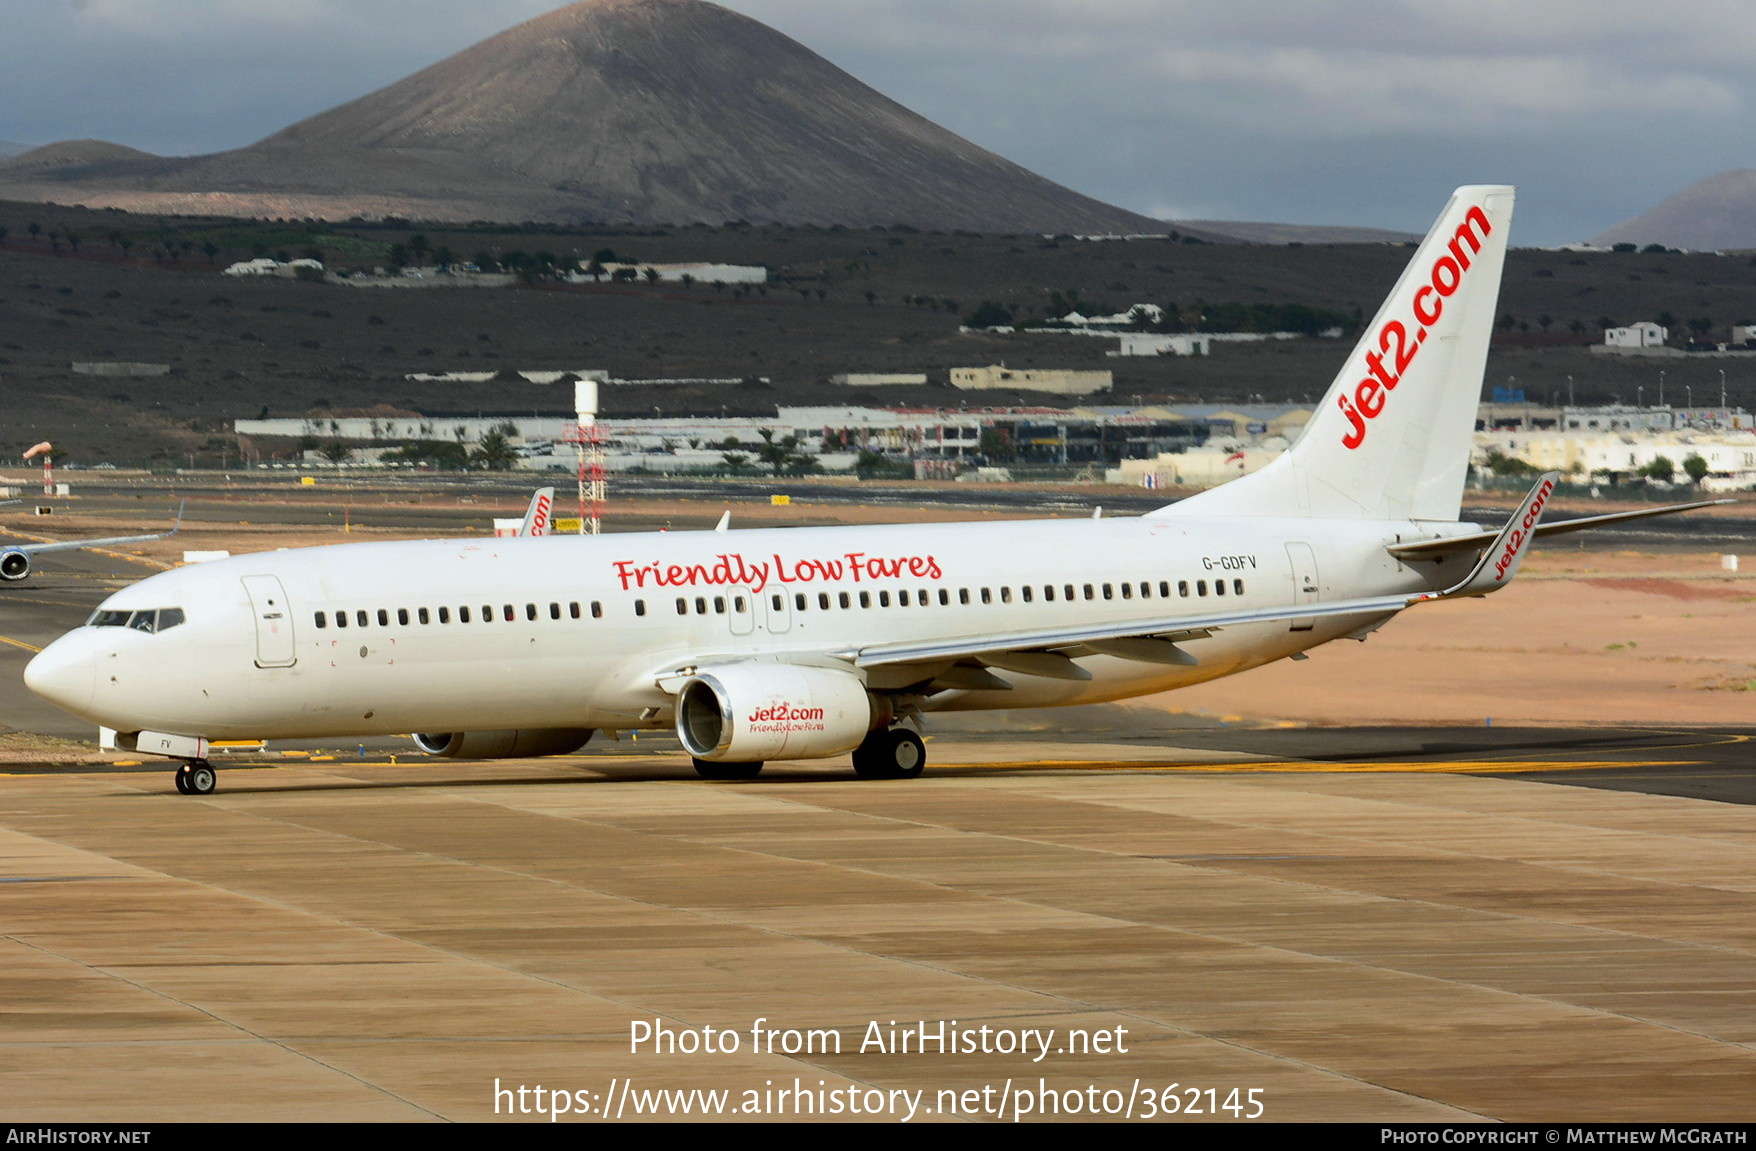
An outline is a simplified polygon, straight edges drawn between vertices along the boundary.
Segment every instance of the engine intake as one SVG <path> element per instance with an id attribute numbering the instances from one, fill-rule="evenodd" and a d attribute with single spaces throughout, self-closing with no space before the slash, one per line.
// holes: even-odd
<path id="1" fill-rule="evenodd" d="M 422 751 L 436 757 L 462 759 L 528 758 L 571 753 L 584 746 L 594 734 L 594 729 L 521 729 L 511 730 L 452 733 L 415 733 L 412 738 Z"/>
<path id="2" fill-rule="evenodd" d="M 871 731 L 889 720 L 888 704 L 870 694 L 858 676 L 839 670 L 774 664 L 752 664 L 718 668 L 689 677 L 677 694 L 676 729 L 682 745 L 695 759 L 741 763 L 834 756 L 855 749 Z"/>
<path id="3" fill-rule="evenodd" d="M 29 555 L 22 551 L 8 551 L 0 555 L 0 580 L 15 582 L 25 579 L 31 571 L 31 560 Z"/>

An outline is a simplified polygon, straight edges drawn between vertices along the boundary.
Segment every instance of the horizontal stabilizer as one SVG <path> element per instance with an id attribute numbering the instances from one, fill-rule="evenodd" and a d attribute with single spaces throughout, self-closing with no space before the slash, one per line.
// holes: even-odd
<path id="1" fill-rule="evenodd" d="M 1543 524 L 1534 529 L 1536 536 L 1543 537 L 1593 529 L 1617 523 L 1661 516 L 1736 503 L 1728 498 L 1584 517 Z M 1386 549 L 1396 558 L 1406 560 L 1428 560 L 1483 548 L 1497 537 L 1497 532 L 1478 532 L 1465 535 L 1391 545 Z"/>

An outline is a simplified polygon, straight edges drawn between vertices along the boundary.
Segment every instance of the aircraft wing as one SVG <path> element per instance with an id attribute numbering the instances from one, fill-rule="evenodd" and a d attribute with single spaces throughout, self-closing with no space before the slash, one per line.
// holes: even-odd
<path id="1" fill-rule="evenodd" d="M 1534 529 L 1537 536 L 1556 535 L 1597 528 L 1614 523 L 1673 514 L 1737 502 L 1729 499 L 1721 499 L 1570 519 L 1541 525 Z M 1387 550 L 1398 559 L 1429 560 L 1460 552 L 1479 549 L 1496 539 L 1497 532 L 1479 532 L 1467 535 L 1391 545 Z"/>
<path id="2" fill-rule="evenodd" d="M 45 543 L 26 543 L 6 546 L 7 551 L 35 555 L 49 552 L 84 549 L 158 540 L 174 535 L 179 531 L 186 501 L 179 506 L 176 522 L 172 528 L 164 532 L 151 534 L 58 541 Z"/>
<path id="3" fill-rule="evenodd" d="M 1441 591 L 1397 594 L 1326 602 L 1193 615 L 1183 614 L 1154 619 L 932 640 L 873 644 L 829 653 L 863 668 L 973 658 L 1002 669 L 1066 679 L 1091 678 L 1068 654 L 1109 654 L 1140 661 L 1188 664 L 1196 661 L 1176 647 L 1178 641 L 1201 637 L 1215 630 L 1239 625 L 1349 616 L 1390 615 L 1420 603 L 1485 595 L 1510 583 L 1536 535 L 1534 530 L 1560 473 L 1545 473 L 1507 524 L 1491 537 L 1477 564 L 1461 581 Z"/>

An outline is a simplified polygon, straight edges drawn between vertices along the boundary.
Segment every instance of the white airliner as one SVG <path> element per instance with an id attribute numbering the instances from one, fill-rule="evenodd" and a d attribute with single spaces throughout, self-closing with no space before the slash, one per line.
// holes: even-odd
<path id="1" fill-rule="evenodd" d="M 180 528 L 182 512 L 180 507 L 176 524 L 167 531 L 154 534 L 70 540 L 39 543 L 0 543 L 0 581 L 15 582 L 24 580 L 32 571 L 34 557 L 46 553 L 116 546 L 163 539 L 175 534 Z M 14 500 L 6 503 L 23 502 Z"/>
<path id="2" fill-rule="evenodd" d="M 1514 199 L 1509 186 L 1458 189 L 1293 448 L 1260 472 L 1138 518 L 766 530 L 702 532 L 361 544 L 255 554 L 159 574 L 112 595 L 88 622 L 36 655 L 24 674 L 30 689 L 68 711 L 116 731 L 120 746 L 180 759 L 179 790 L 210 793 L 209 739 L 351 737 L 411 732 L 428 753 L 465 759 L 571 753 L 596 733 L 672 727 L 705 778 L 750 778 L 766 761 L 851 755 L 860 776 L 913 777 L 925 764 L 917 727 L 930 711 L 1065 705 L 1140 696 L 1247 670 L 1344 637 L 1362 639 L 1405 607 L 1504 587 L 1535 536 L 1631 517 L 1617 514 L 1536 527 L 1558 476 L 1544 475 L 1509 522 L 1496 533 L 1457 520 Z"/>

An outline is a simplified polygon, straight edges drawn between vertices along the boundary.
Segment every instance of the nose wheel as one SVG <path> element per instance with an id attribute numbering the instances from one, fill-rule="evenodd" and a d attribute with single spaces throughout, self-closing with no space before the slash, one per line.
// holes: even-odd
<path id="1" fill-rule="evenodd" d="M 185 761 L 178 769 L 175 775 L 175 785 L 180 794 L 204 796 L 214 793 L 217 783 L 217 772 L 206 760 Z"/>

